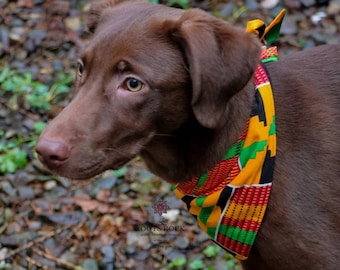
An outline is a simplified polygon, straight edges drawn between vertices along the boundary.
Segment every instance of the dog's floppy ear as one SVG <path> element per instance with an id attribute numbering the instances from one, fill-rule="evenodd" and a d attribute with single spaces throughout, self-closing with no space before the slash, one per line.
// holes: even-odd
<path id="1" fill-rule="evenodd" d="M 92 4 L 87 18 L 87 24 L 88 30 L 92 33 L 94 33 L 96 29 L 103 11 L 104 11 L 108 8 L 110 8 L 118 5 L 119 4 L 126 2 L 135 2 L 146 1 L 144 0 L 102 0 L 104 1 L 95 2 Z"/>
<path id="2" fill-rule="evenodd" d="M 191 105 L 196 118 L 202 126 L 213 129 L 222 126 L 225 122 L 228 116 L 228 102 L 231 97 L 245 86 L 247 82 L 251 79 L 259 61 L 259 56 L 261 47 L 260 43 L 255 35 L 247 33 L 230 25 L 225 22 L 199 10 L 193 9 L 183 13 L 179 20 L 175 21 L 169 21 L 164 24 L 171 36 L 181 47 L 183 51 L 189 68 L 189 72 L 192 80 L 192 96 Z"/>

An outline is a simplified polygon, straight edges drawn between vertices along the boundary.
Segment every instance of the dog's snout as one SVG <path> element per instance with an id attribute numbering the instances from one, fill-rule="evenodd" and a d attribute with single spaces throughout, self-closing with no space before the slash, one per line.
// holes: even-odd
<path id="1" fill-rule="evenodd" d="M 38 141 L 35 149 L 38 154 L 40 160 L 50 169 L 54 169 L 60 166 L 69 158 L 70 154 L 70 147 L 64 142 L 60 140 L 54 140 L 48 139 L 44 137 L 41 137 Z"/>

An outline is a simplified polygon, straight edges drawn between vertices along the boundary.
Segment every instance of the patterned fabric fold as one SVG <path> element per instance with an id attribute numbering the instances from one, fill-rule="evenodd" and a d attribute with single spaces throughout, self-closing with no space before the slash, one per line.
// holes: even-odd
<path id="1" fill-rule="evenodd" d="M 268 204 L 272 183 L 276 152 L 276 123 L 274 103 L 271 85 L 267 74 L 262 64 L 258 64 L 254 79 L 256 88 L 253 106 L 249 120 L 246 124 L 243 132 L 235 143 L 227 152 L 223 159 L 206 173 L 177 185 L 174 189 L 175 194 L 184 202 L 191 214 L 195 216 L 200 227 L 209 235 L 211 239 L 223 248 L 242 260 L 247 259 L 261 225 Z M 273 62 L 277 57 L 277 51 L 275 47 L 269 49 L 263 48 L 261 57 L 264 62 L 270 58 Z"/>

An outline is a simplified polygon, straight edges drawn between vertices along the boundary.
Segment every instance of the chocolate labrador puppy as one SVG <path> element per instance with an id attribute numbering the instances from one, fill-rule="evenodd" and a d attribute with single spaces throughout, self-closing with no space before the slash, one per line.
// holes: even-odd
<path id="1" fill-rule="evenodd" d="M 93 4 L 89 17 L 88 25 L 94 36 L 79 57 L 75 97 L 72 101 L 44 130 L 36 146 L 40 160 L 55 173 L 74 179 L 90 178 L 108 169 L 117 169 L 137 155 L 141 155 L 150 170 L 167 181 L 183 184 L 213 168 L 224 156 L 241 135 L 252 112 L 255 91 L 254 74 L 260 62 L 261 45 L 256 35 L 240 30 L 202 11 L 193 9 L 187 11 L 151 4 L 146 1 L 112 0 Z M 281 58 L 279 61 L 262 64 L 271 81 L 275 105 L 277 146 L 271 193 L 264 218 L 248 259 L 243 261 L 244 269 L 307 270 L 337 270 L 340 263 L 340 45 L 318 47 Z"/>

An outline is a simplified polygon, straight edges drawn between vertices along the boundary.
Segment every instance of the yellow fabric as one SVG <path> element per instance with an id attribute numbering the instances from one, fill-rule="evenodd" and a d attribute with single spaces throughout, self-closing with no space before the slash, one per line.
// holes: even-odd
<path id="1" fill-rule="evenodd" d="M 270 34 L 274 36 L 279 35 L 280 27 L 284 17 L 286 13 L 286 9 L 282 9 L 279 14 L 275 17 L 273 21 L 266 27 L 265 24 L 262 20 L 258 19 L 252 20 L 248 22 L 246 28 L 246 32 L 252 33 L 256 34 L 259 38 L 261 42 L 265 43 L 267 42 L 266 37 L 266 36 L 270 35 Z M 272 38 L 268 38 L 271 40 L 269 41 L 276 40 L 276 37 Z M 276 33 L 271 33 L 269 32 L 273 31 Z"/>

